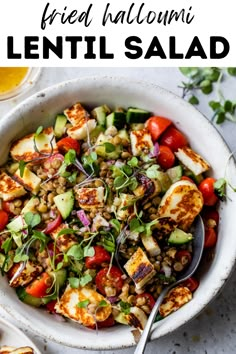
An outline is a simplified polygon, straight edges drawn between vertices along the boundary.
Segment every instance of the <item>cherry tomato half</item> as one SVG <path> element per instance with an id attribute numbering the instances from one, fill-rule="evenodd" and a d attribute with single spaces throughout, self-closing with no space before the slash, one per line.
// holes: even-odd
<path id="1" fill-rule="evenodd" d="M 64 154 L 66 153 L 71 149 L 75 150 L 78 155 L 80 152 L 80 145 L 78 141 L 70 137 L 66 137 L 64 138 L 63 138 L 57 142 L 57 146 L 60 152 Z"/>
<path id="2" fill-rule="evenodd" d="M 61 214 L 58 214 L 56 218 L 52 221 L 48 223 L 44 231 L 45 234 L 49 234 L 51 233 L 57 228 L 61 225 L 62 221 L 62 219 Z"/>
<path id="3" fill-rule="evenodd" d="M 184 286 L 188 288 L 189 288 L 190 291 L 193 292 L 197 289 L 199 285 L 199 281 L 195 278 L 193 277 L 191 277 L 189 278 L 181 284 Z"/>
<path id="4" fill-rule="evenodd" d="M 55 304 L 56 306 L 57 300 L 53 300 L 49 302 L 45 305 L 45 306 L 47 310 L 51 313 L 56 313 Z"/>
<path id="5" fill-rule="evenodd" d="M 198 185 L 198 189 L 200 190 L 203 196 L 204 202 L 204 204 L 208 206 L 212 206 L 216 204 L 218 200 L 218 198 L 214 192 L 214 184 L 216 180 L 215 179 L 211 177 L 207 177 Z"/>
<path id="6" fill-rule="evenodd" d="M 7 212 L 3 210 L 0 210 L 0 231 L 4 230 L 6 226 L 7 225 L 9 220 L 9 216 Z"/>
<path id="7" fill-rule="evenodd" d="M 115 321 L 113 315 L 111 314 L 106 320 L 99 322 L 97 322 L 98 329 L 99 328 L 106 328 L 111 327 L 115 325 Z"/>
<path id="8" fill-rule="evenodd" d="M 108 275 L 108 268 L 104 268 L 97 273 L 95 280 L 97 289 L 98 289 L 101 294 L 106 295 L 105 287 L 111 287 L 116 289 L 116 295 L 120 293 L 122 289 L 124 282 L 122 278 L 123 273 L 121 271 L 118 267 L 114 266 L 112 266 Z"/>
<path id="9" fill-rule="evenodd" d="M 183 176 L 179 179 L 181 180 L 185 180 L 195 184 L 195 183 L 190 177 L 186 176 Z"/>
<path id="10" fill-rule="evenodd" d="M 13 214 L 11 211 L 10 207 L 11 203 L 7 201 L 2 201 L 2 209 L 8 213 L 9 214 Z"/>
<path id="11" fill-rule="evenodd" d="M 175 259 L 180 262 L 183 266 L 186 266 L 190 264 L 192 260 L 192 256 L 190 252 L 186 250 L 180 250 L 176 252 Z"/>
<path id="12" fill-rule="evenodd" d="M 171 120 L 170 120 L 167 118 L 162 117 L 158 116 L 153 116 L 148 119 L 146 123 L 146 126 L 152 137 L 153 141 L 156 141 L 159 137 L 167 128 L 169 126 L 172 124 Z"/>
<path id="13" fill-rule="evenodd" d="M 43 296 L 47 295 L 47 291 L 50 287 L 52 284 L 52 279 L 50 275 L 48 273 L 44 272 L 38 278 L 34 280 L 27 286 L 25 290 L 28 294 L 38 298 L 45 297 Z"/>
<path id="14" fill-rule="evenodd" d="M 206 228 L 205 233 L 205 239 L 204 248 L 210 248 L 215 246 L 217 241 L 217 234 L 214 228 Z"/>
<path id="15" fill-rule="evenodd" d="M 100 266 L 101 266 L 102 263 L 106 263 L 109 264 L 111 257 L 109 252 L 105 250 L 105 248 L 101 246 L 97 245 L 99 246 L 94 246 L 94 250 L 95 252 L 94 256 L 88 257 L 85 258 L 85 265 L 87 269 L 95 269 Z"/>
<path id="16" fill-rule="evenodd" d="M 217 227 L 219 223 L 219 214 L 217 210 L 213 208 L 205 208 L 205 210 L 203 212 L 203 219 L 206 226 L 207 227 Z"/>
<path id="17" fill-rule="evenodd" d="M 169 127 L 168 127 L 161 137 L 160 142 L 161 145 L 163 145 L 167 146 L 174 152 L 178 150 L 178 149 L 188 145 L 188 143 L 187 139 L 179 130 L 172 126 L 171 126 Z"/>
<path id="18" fill-rule="evenodd" d="M 175 162 L 175 156 L 174 154 L 168 146 L 160 145 L 159 148 L 159 153 L 157 158 L 157 162 L 163 169 L 167 169 L 173 167 L 173 166 Z"/>
<path id="19" fill-rule="evenodd" d="M 135 301 L 135 305 L 138 306 L 139 306 L 139 302 L 138 299 L 144 299 L 145 301 L 145 305 L 147 305 L 150 309 L 151 311 L 152 309 L 153 308 L 155 304 L 155 300 L 151 294 L 147 292 L 144 292 L 144 293 L 136 295 Z"/>

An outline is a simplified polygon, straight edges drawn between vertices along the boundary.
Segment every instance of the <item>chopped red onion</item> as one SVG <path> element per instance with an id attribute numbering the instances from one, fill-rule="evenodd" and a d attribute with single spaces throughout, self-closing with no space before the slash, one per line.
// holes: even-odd
<path id="1" fill-rule="evenodd" d="M 116 296 L 108 296 L 107 299 L 111 304 L 113 304 L 119 301 L 119 298 Z"/>
<path id="2" fill-rule="evenodd" d="M 160 149 L 159 148 L 159 144 L 156 142 L 155 141 L 153 151 L 151 152 L 149 156 L 152 157 L 157 157 L 159 154 Z"/>
<path id="3" fill-rule="evenodd" d="M 77 212 L 77 216 L 81 222 L 84 226 L 88 226 L 90 225 L 90 221 L 86 215 L 84 211 L 85 210 L 80 210 L 78 211 Z"/>
<path id="4" fill-rule="evenodd" d="M 57 212 L 56 214 L 55 210 L 51 209 L 49 213 L 50 218 L 51 218 L 55 219 L 57 216 Z"/>

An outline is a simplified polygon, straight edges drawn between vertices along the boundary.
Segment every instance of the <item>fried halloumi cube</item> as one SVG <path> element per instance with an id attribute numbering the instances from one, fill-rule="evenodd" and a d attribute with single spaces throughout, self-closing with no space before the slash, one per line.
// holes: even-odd
<path id="1" fill-rule="evenodd" d="M 27 285 L 43 271 L 43 269 L 41 266 L 34 263 L 30 260 L 28 260 L 25 265 L 25 267 L 21 273 L 20 271 L 18 276 L 16 276 L 19 270 L 22 265 L 22 262 L 18 263 L 14 263 L 12 267 L 10 269 L 7 274 L 9 281 L 10 286 L 13 287 L 25 286 Z"/>
<path id="2" fill-rule="evenodd" d="M 43 156 L 43 154 L 48 155 L 59 152 L 56 144 L 56 140 L 55 140 L 53 127 L 48 127 L 43 130 L 42 133 L 35 137 L 35 134 L 30 134 L 21 139 L 17 140 L 12 146 L 10 152 L 13 159 L 18 161 L 22 160 L 28 162 L 36 159 Z"/>
<path id="3" fill-rule="evenodd" d="M 82 105 L 79 102 L 64 110 L 64 113 L 67 118 L 72 125 L 73 126 L 78 126 L 80 121 L 84 120 L 82 119 L 87 119 L 89 118 L 89 114 L 88 113 Z"/>
<path id="4" fill-rule="evenodd" d="M 128 194 L 124 193 L 120 193 L 120 203 L 116 213 L 116 216 L 118 220 L 125 220 L 131 216 L 133 212 L 134 208 L 133 206 L 135 198 L 135 196 Z"/>
<path id="5" fill-rule="evenodd" d="M 81 140 L 87 138 L 88 134 L 89 133 L 95 128 L 97 123 L 95 119 L 89 119 L 89 115 L 88 113 L 80 103 L 76 103 L 76 104 L 65 110 L 64 109 L 64 113 L 69 121 L 72 125 L 72 127 L 67 128 L 67 133 L 70 137 L 75 139 L 77 140 Z"/>
<path id="6" fill-rule="evenodd" d="M 79 288 L 72 288 L 68 285 L 65 291 L 58 302 L 55 307 L 57 313 L 59 313 L 68 318 L 72 320 L 80 323 L 87 327 L 94 327 L 96 322 L 101 322 L 107 319 L 110 315 L 112 310 L 110 302 L 106 299 L 100 294 L 94 290 L 86 286 Z M 89 304 L 85 307 L 79 307 L 78 304 L 87 300 Z M 104 306 L 99 307 L 100 302 L 104 300 L 107 304 Z"/>
<path id="7" fill-rule="evenodd" d="M 182 286 L 178 286 L 170 291 L 166 296 L 163 301 L 160 307 L 159 311 L 161 316 L 164 317 L 168 316 L 171 313 L 177 310 L 192 299 L 192 294 L 190 290 L 186 287 Z"/>
<path id="8" fill-rule="evenodd" d="M 36 195 L 40 188 L 41 180 L 36 174 L 31 171 L 26 167 L 24 169 L 23 176 L 21 176 L 21 174 L 20 169 L 17 170 L 14 175 L 15 179 L 22 185 L 23 185 L 25 189 L 31 191 L 34 195 L 35 193 Z"/>
<path id="9" fill-rule="evenodd" d="M 104 203 L 104 187 L 90 188 L 76 188 L 75 186 L 75 195 L 80 207 L 85 210 L 88 210 L 95 209 L 103 207 Z"/>
<path id="10" fill-rule="evenodd" d="M 150 256 L 154 257 L 160 254 L 161 252 L 161 250 L 157 242 L 152 235 L 141 234 L 141 239 L 144 246 L 146 250 Z"/>
<path id="11" fill-rule="evenodd" d="M 5 201 L 10 201 L 20 197 L 26 194 L 26 192 L 22 185 L 18 183 L 18 182 L 14 180 L 8 175 L 4 172 L 3 171 L 0 175 L 0 198 L 4 200 Z"/>
<path id="12" fill-rule="evenodd" d="M 50 233 L 50 235 L 52 238 L 52 239 L 56 241 L 56 245 L 60 251 L 64 253 L 68 251 L 72 246 L 78 244 L 78 241 L 75 235 L 71 234 L 63 234 L 59 236 L 57 235 L 64 229 L 68 229 L 68 224 L 62 223 L 61 225 L 57 227 L 54 231 Z"/>
<path id="13" fill-rule="evenodd" d="M 206 160 L 205 160 L 198 154 L 190 148 L 186 146 L 185 147 L 179 148 L 177 152 L 175 152 L 175 154 L 180 162 L 185 166 L 192 172 L 197 176 L 198 175 L 209 170 L 210 166 Z"/>
<path id="14" fill-rule="evenodd" d="M 129 314 L 125 315 L 125 320 L 126 318 L 127 322 L 129 325 L 139 329 L 143 330 L 147 322 L 147 316 L 143 310 L 136 306 L 132 307 L 131 306 Z"/>
<path id="15" fill-rule="evenodd" d="M 146 255 L 143 250 L 139 247 L 137 250 L 126 263 L 124 267 L 128 274 L 133 280 L 135 284 L 137 289 L 140 289 L 144 287 L 144 286 L 156 273 L 153 266 Z"/>
<path id="16" fill-rule="evenodd" d="M 195 184 L 189 181 L 185 180 L 174 182 L 163 197 L 161 201 L 158 209 L 158 213 L 159 217 L 169 217 L 176 222 L 180 229 L 188 230 L 195 218 L 200 212 L 203 206 L 203 198 L 201 193 Z"/>
<path id="17" fill-rule="evenodd" d="M 147 155 L 153 148 L 153 144 L 151 136 L 147 130 L 146 129 L 142 129 L 140 130 L 132 131 L 130 134 L 131 146 L 132 154 L 135 156 Z"/>

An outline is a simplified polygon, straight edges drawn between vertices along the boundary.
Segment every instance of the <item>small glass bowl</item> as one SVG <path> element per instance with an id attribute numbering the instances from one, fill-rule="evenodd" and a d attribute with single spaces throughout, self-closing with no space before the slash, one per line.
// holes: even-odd
<path id="1" fill-rule="evenodd" d="M 19 85 L 12 89 L 3 93 L 0 93 L 0 101 L 11 99 L 16 97 L 23 93 L 24 93 L 28 90 L 33 87 L 34 84 L 38 78 L 40 74 L 41 70 L 41 68 L 35 67 L 29 67 L 29 68 L 26 75 Z"/>

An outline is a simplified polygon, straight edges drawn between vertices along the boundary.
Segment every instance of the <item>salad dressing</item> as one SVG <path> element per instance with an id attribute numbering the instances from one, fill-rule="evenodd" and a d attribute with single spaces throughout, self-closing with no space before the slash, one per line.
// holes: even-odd
<path id="1" fill-rule="evenodd" d="M 0 94 L 2 94 L 12 90 L 18 87 L 22 82 L 26 76 L 28 72 L 29 68 L 27 67 L 0 67 Z"/>

